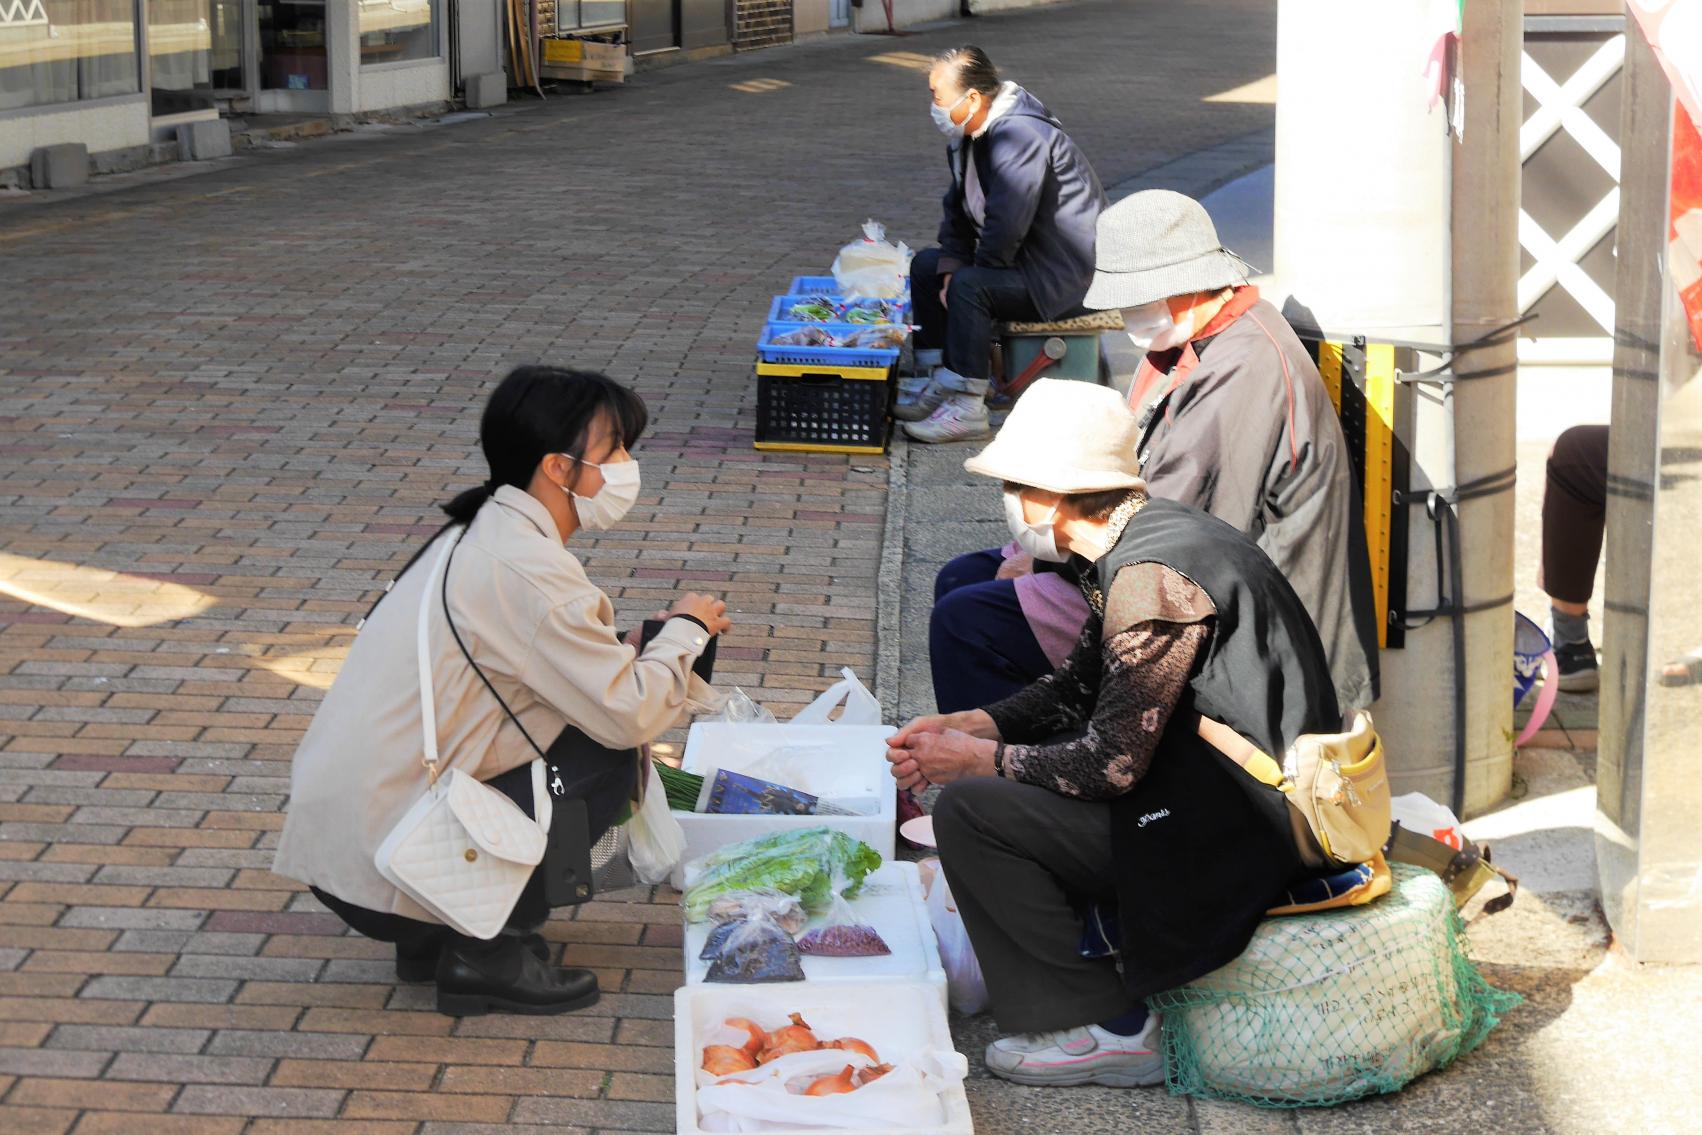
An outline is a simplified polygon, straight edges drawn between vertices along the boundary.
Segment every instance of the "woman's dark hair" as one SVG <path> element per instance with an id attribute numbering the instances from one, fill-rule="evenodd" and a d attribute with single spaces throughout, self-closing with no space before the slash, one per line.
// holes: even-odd
<path id="1" fill-rule="evenodd" d="M 492 475 L 483 485 L 464 491 L 443 507 L 453 523 L 467 523 L 502 484 L 526 489 L 541 459 L 551 453 L 563 453 L 583 461 L 588 434 L 599 415 L 606 414 L 624 447 L 631 449 L 648 424 L 648 412 L 640 396 L 599 372 L 527 364 L 513 369 L 492 392 L 480 421 L 480 443 Z"/>
<path id="2" fill-rule="evenodd" d="M 966 92 L 977 91 L 989 100 L 999 95 L 1002 83 L 998 70 L 983 49 L 974 45 L 964 45 L 946 50 L 936 57 L 936 64 L 952 67 L 961 89 Z"/>

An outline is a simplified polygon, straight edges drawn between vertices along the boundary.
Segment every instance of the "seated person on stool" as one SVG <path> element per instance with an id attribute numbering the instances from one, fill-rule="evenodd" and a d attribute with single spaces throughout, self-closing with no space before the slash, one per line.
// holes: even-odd
<path id="1" fill-rule="evenodd" d="M 1246 280 L 1247 265 L 1223 247 L 1203 206 L 1169 190 L 1133 194 L 1102 214 L 1098 226 L 1098 269 L 1085 306 L 1122 311 L 1128 335 L 1146 353 L 1128 400 L 1138 419 L 1138 462 L 1151 494 L 1207 511 L 1249 534 L 1287 577 L 1318 627 L 1343 709 L 1365 708 L 1377 697 L 1376 621 L 1360 499 L 1341 426 L 1319 372 L 1285 319 Z M 1041 563 L 1013 546 L 958 556 L 938 572 L 929 644 L 937 707 L 944 714 L 1014 693 L 1062 662 L 1089 613 L 1078 583 L 1061 565 Z"/>
<path id="2" fill-rule="evenodd" d="M 919 367 L 934 366 L 929 383 L 920 392 L 905 392 L 894 412 L 911 438 L 928 443 L 984 437 L 990 431 L 984 397 L 991 374 L 991 345 L 998 322 L 1054 320 L 1078 313 L 1093 273 L 1095 223 L 1106 199 L 1090 163 L 1043 105 L 1015 82 L 1004 82 L 982 49 L 968 45 L 941 54 L 930 73 L 933 118 L 952 141 L 947 152 L 953 182 L 946 194 L 938 247 L 918 252 L 911 265 L 912 297 L 919 330 L 914 341 Z"/>
<path id="3" fill-rule="evenodd" d="M 1272 562 L 1249 537 L 1195 507 L 1147 497 L 1135 458 L 1138 421 L 1114 390 L 1077 381 L 1040 379 L 1019 401 L 996 439 L 964 467 L 1005 483 L 1009 525 L 1019 542 L 1045 556 L 1069 556 L 1092 585 L 1093 606 L 1074 651 L 1059 668 L 1028 687 L 977 709 L 914 720 L 889 740 L 888 758 L 901 789 L 943 785 L 932 814 L 942 865 L 981 968 L 1002 1035 L 984 1053 L 989 1072 L 1020 1084 L 1160 1084 L 1165 1072 L 1158 1021 L 1143 1008 L 1144 998 L 1192 980 L 1236 958 L 1288 884 L 1306 873 L 1285 797 L 1205 739 L 1207 732 L 1281 755 L 1302 733 L 1336 729 L 1340 718 L 1324 649 L 1301 601 Z M 1083 958 L 1076 902 L 1116 901 L 1122 957 Z"/>

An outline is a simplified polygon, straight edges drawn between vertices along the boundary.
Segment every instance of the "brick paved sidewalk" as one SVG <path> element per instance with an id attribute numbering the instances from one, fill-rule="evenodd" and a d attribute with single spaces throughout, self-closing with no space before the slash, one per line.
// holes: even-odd
<path id="1" fill-rule="evenodd" d="M 793 274 L 820 271 L 870 214 L 916 245 L 931 236 L 944 175 L 918 60 L 972 35 L 1062 114 L 1110 182 L 1269 123 L 1270 107 L 1201 100 L 1263 76 L 1273 56 L 1274 15 L 1256 0 L 1199 7 L 1167 0 L 1135 6 L 1092 2 L 898 39 L 852 37 L 644 76 L 620 90 L 520 105 L 470 125 L 386 131 L 242 157 L 191 177 L 147 178 L 77 200 L 0 205 L 0 1021 L 0 1129 L 11 1132 L 448 1132 L 672 1129 L 670 998 L 680 971 L 678 917 L 667 889 L 613 894 L 548 927 L 566 962 L 596 968 L 607 994 L 595 1009 L 566 1017 L 453 1020 L 432 1013 L 428 990 L 397 986 L 385 947 L 348 934 L 297 887 L 267 871 L 287 791 L 287 762 L 367 603 L 436 523 L 433 505 L 485 476 L 475 445 L 476 411 L 505 368 L 534 359 L 605 368 L 647 396 L 657 424 L 642 448 L 647 492 L 622 531 L 585 548 L 589 568 L 630 618 L 691 587 L 727 593 L 740 622 L 720 653 L 720 674 L 784 712 L 827 685 L 842 664 L 872 677 L 885 459 L 756 454 L 749 352 L 769 296 Z"/>

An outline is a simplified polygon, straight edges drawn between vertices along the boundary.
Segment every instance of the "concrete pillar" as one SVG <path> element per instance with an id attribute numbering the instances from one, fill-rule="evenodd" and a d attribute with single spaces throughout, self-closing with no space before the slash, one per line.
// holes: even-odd
<path id="1" fill-rule="evenodd" d="M 1445 104 L 1430 109 L 1423 71 L 1436 37 L 1435 5 L 1416 0 L 1284 0 L 1279 10 L 1273 289 L 1292 320 L 1341 336 L 1446 344 L 1501 308 L 1499 277 L 1477 276 L 1465 292 L 1451 274 L 1479 263 L 1472 239 L 1504 240 L 1484 262 L 1516 258 L 1517 152 L 1506 171 L 1480 169 L 1492 150 L 1464 152 L 1445 130 Z M 1506 494 L 1461 505 L 1467 604 L 1507 600 L 1466 619 L 1466 811 L 1478 812 L 1506 794 L 1511 774 L 1511 497 Z M 1382 698 L 1372 711 L 1385 738 L 1395 792 L 1421 791 L 1442 802 L 1451 801 L 1455 784 L 1455 648 L 1451 618 L 1439 616 L 1406 632 L 1404 648 L 1382 653 Z M 1445 489 L 1513 464 L 1512 375 L 1464 384 L 1459 397 L 1472 411 L 1459 415 L 1451 388 L 1417 387 L 1411 421 L 1395 423 L 1412 490 Z M 1467 5 L 1466 53 L 1496 79 L 1483 88 L 1467 87 L 1465 146 L 1516 146 L 1519 13 L 1516 0 Z M 1421 506 L 1407 509 L 1407 604 L 1413 610 L 1434 608 L 1443 577 L 1436 562 L 1434 524 Z M 1465 222 L 1492 203 L 1472 199 L 1458 213 L 1449 206 L 1478 185 L 1504 187 L 1512 179 L 1511 209 L 1489 221 Z M 1511 92 L 1500 88 L 1507 50 L 1512 51 Z M 1504 305 L 1516 299 L 1508 281 Z"/>
<path id="2" fill-rule="evenodd" d="M 1603 908 L 1618 940 L 1640 962 L 1702 963 L 1702 778 L 1697 775 L 1697 723 L 1702 717 L 1702 686 L 1662 684 L 1659 668 L 1702 645 L 1702 593 L 1696 585 L 1695 525 L 1702 512 L 1702 483 L 1688 472 L 1702 446 L 1702 386 L 1678 302 L 1667 255 L 1673 92 L 1640 29 L 1628 29 L 1624 87 L 1623 152 L 1616 288 L 1615 346 L 1606 539 L 1607 548 L 1595 847 Z"/>

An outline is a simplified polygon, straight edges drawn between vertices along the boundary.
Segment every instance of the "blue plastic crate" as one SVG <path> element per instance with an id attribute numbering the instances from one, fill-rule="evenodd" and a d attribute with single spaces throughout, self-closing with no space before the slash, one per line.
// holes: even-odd
<path id="1" fill-rule="evenodd" d="M 788 290 L 788 294 L 813 296 L 828 295 L 837 296 L 839 292 L 839 284 L 833 276 L 800 276 L 794 278 Z M 907 281 L 905 295 L 908 299 L 909 286 Z"/>
<path id="2" fill-rule="evenodd" d="M 838 291 L 838 281 L 832 276 L 800 276 L 793 279 L 788 292 L 794 295 L 835 295 Z"/>
<path id="3" fill-rule="evenodd" d="M 841 297 L 828 294 L 812 294 L 794 293 L 774 297 L 766 319 L 771 322 L 816 322 L 797 319 L 789 314 L 789 309 L 798 303 L 814 300 L 824 301 L 837 305 L 848 302 Z M 899 308 L 898 322 L 908 324 L 910 317 L 910 306 L 908 301 L 904 301 Z M 824 324 L 829 323 L 845 323 L 844 319 L 819 321 Z M 872 324 L 847 324 L 851 326 L 875 326 Z"/>
<path id="4" fill-rule="evenodd" d="M 775 335 L 807 327 L 824 329 L 831 333 L 842 333 L 863 329 L 844 325 L 831 325 L 788 322 L 768 322 L 758 342 L 758 356 L 764 362 L 791 365 L 817 365 L 860 368 L 891 367 L 901 353 L 896 349 L 873 349 L 815 346 L 811 347 L 778 345 L 769 345 L 769 340 Z"/>

